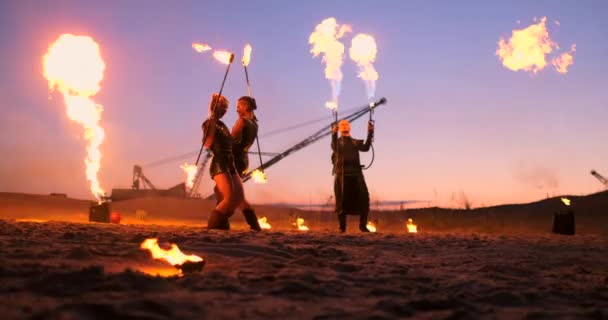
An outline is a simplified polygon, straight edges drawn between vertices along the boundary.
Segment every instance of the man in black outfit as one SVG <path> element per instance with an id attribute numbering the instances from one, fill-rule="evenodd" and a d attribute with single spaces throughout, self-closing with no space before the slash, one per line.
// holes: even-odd
<path id="1" fill-rule="evenodd" d="M 350 123 L 346 120 L 342 120 L 339 124 L 332 127 L 332 139 L 331 146 L 333 151 L 332 156 L 334 167 L 333 171 L 334 175 L 334 189 L 336 204 L 335 209 L 338 217 L 340 232 L 346 232 L 346 215 L 360 215 L 359 229 L 363 232 L 370 232 L 367 228 L 367 221 L 370 207 L 369 198 L 369 194 L 363 174 L 359 156 L 360 151 L 367 152 L 370 148 L 374 131 L 373 121 L 368 123 L 368 133 L 366 141 L 354 139 L 350 136 Z M 341 136 L 338 139 L 338 130 Z"/>

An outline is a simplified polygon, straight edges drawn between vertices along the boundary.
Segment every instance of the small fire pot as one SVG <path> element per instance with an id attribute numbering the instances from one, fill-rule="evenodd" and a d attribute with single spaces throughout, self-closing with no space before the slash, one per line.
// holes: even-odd
<path id="1" fill-rule="evenodd" d="M 89 210 L 89 222 L 95 222 L 110 223 L 110 203 L 107 201 L 99 203 L 92 203 Z"/>
<path id="2" fill-rule="evenodd" d="M 553 226 L 553 233 L 567 235 L 575 235 L 575 218 L 573 210 L 561 210 L 554 213 Z"/>

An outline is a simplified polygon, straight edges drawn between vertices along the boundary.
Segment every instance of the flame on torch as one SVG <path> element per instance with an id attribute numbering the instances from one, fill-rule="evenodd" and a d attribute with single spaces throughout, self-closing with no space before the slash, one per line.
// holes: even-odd
<path id="1" fill-rule="evenodd" d="M 351 31 L 350 25 L 339 25 L 333 16 L 324 20 L 315 27 L 315 31 L 309 35 L 309 42 L 312 46 L 311 53 L 316 57 L 323 53 L 322 61 L 326 63 L 325 74 L 326 79 L 330 80 L 332 88 L 332 100 L 326 104 L 326 107 L 336 110 L 338 106 L 338 97 L 340 93 L 340 87 L 343 76 L 341 69 L 343 63 L 344 45 L 338 40 L 347 32 Z"/>
<path id="2" fill-rule="evenodd" d="M 503 66 L 514 71 L 522 70 L 527 71 L 531 71 L 535 74 L 543 69 L 547 66 L 546 56 L 552 53 L 554 49 L 559 49 L 559 45 L 551 39 L 546 26 L 546 17 L 542 17 L 539 22 L 522 29 L 513 30 L 511 37 L 506 41 L 503 37 L 499 40 L 496 54 L 502 62 Z M 564 53 L 558 57 L 550 61 L 559 73 L 566 74 L 569 66 L 573 64 L 573 54 L 575 51 L 575 45 L 573 45 L 570 52 Z"/>
<path id="3" fill-rule="evenodd" d="M 250 44 L 246 44 L 244 48 L 243 56 L 242 61 L 243 66 L 247 67 L 249 65 L 251 57 L 252 50 L 252 46 Z"/>
<path id="4" fill-rule="evenodd" d="M 212 49 L 209 45 L 200 43 L 192 43 L 192 48 L 199 53 L 203 53 L 204 52 L 209 51 Z"/>
<path id="5" fill-rule="evenodd" d="M 310 229 L 304 224 L 305 222 L 303 218 L 297 218 L 296 221 L 296 226 L 299 231 L 307 231 Z"/>
<path id="6" fill-rule="evenodd" d="M 365 83 L 368 99 L 372 99 L 375 94 L 376 80 L 378 80 L 378 74 L 374 67 L 373 63 L 375 60 L 377 52 L 377 46 L 375 40 L 371 35 L 363 34 L 357 34 L 352 40 L 351 47 L 349 51 L 350 58 L 358 65 L 360 71 L 359 76 Z"/>
<path id="7" fill-rule="evenodd" d="M 377 229 L 374 223 L 370 221 L 368 221 L 367 226 L 366 226 L 369 231 L 372 232 L 376 232 L 377 230 Z"/>
<path id="8" fill-rule="evenodd" d="M 176 244 L 171 244 L 171 248 L 167 250 L 160 248 L 158 243 L 158 239 L 154 238 L 144 240 L 140 245 L 141 249 L 147 249 L 151 252 L 153 259 L 160 259 L 164 260 L 170 264 L 174 266 L 181 265 L 188 261 L 192 262 L 196 262 L 203 261 L 201 257 L 194 255 L 187 255 L 181 252 L 181 251 Z"/>
<path id="9" fill-rule="evenodd" d="M 235 55 L 230 52 L 217 50 L 213 52 L 213 57 L 221 63 L 227 65 L 233 62 L 234 56 Z"/>
<path id="10" fill-rule="evenodd" d="M 271 225 L 268 222 L 266 217 L 261 217 L 263 218 L 258 219 L 258 223 L 259 223 L 261 229 L 267 230 L 271 229 Z"/>
<path id="11" fill-rule="evenodd" d="M 260 184 L 264 184 L 268 181 L 267 180 L 265 173 L 259 170 L 254 170 L 252 173 L 252 177 L 255 183 Z"/>
<path id="12" fill-rule="evenodd" d="M 563 197 L 562 196 L 561 200 L 566 206 L 570 206 L 571 202 L 572 201 L 567 198 Z"/>
<path id="13" fill-rule="evenodd" d="M 198 167 L 199 166 L 185 163 L 179 167 L 185 172 L 186 176 L 186 187 L 191 190 L 194 184 L 194 180 L 198 171 Z"/>
<path id="14" fill-rule="evenodd" d="M 414 224 L 412 219 L 410 218 L 408 218 L 406 226 L 407 227 L 408 233 L 417 233 L 417 225 Z"/>
<path id="15" fill-rule="evenodd" d="M 48 80 L 50 91 L 56 90 L 63 95 L 68 117 L 84 127 L 84 138 L 88 143 L 86 148 L 87 152 L 85 159 L 86 177 L 90 184 L 90 190 L 98 201 L 105 193 L 100 185 L 97 175 L 100 169 L 101 153 L 99 149 L 105 135 L 100 123 L 103 107 L 89 98 L 95 95 L 100 89 L 100 83 L 103 79 L 105 64 L 101 56 L 98 44 L 90 36 L 78 36 L 70 34 L 62 34 L 54 43 L 50 45 L 42 59 L 44 77 Z"/>

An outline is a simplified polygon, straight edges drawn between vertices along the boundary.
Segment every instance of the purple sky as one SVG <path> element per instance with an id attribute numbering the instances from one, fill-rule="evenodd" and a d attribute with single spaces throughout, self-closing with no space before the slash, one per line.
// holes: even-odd
<path id="1" fill-rule="evenodd" d="M 389 103 L 376 111 L 375 163 L 365 174 L 373 200 L 421 199 L 436 200 L 442 205 L 456 205 L 451 196 L 465 192 L 475 206 L 536 200 L 551 195 L 592 193 L 602 187 L 589 173 L 592 168 L 608 176 L 608 62 L 608 3 L 601 0 L 560 3 L 552 1 L 464 2 L 427 1 L 192 1 L 9 1 L 0 1 L 0 128 L 0 191 L 37 193 L 64 192 L 73 197 L 92 199 L 84 173 L 84 145 L 81 127 L 67 119 L 62 99 L 56 94 L 49 95 L 40 60 L 48 47 L 62 33 L 89 35 L 99 43 L 107 67 L 101 91 L 93 99 L 105 107 L 101 122 L 106 132 L 100 178 L 103 188 L 129 187 L 133 163 L 144 164 L 199 149 L 201 121 L 206 117 L 209 94 L 218 90 L 225 69 L 207 54 L 196 54 L 191 48 L 191 42 L 206 42 L 219 49 L 233 50 L 239 59 L 245 42 L 254 45 L 249 75 L 259 107 L 261 136 L 279 128 L 331 114 L 323 105 L 331 97 L 331 88 L 323 73 L 324 66 L 309 53 L 308 36 L 323 19 L 333 16 L 341 23 L 352 24 L 354 34 L 361 32 L 375 36 L 378 46 L 376 68 L 379 74 L 376 97 L 387 97 Z M 269 183 L 262 185 L 247 184 L 248 197 L 254 202 L 323 202 L 333 192 L 328 138 L 293 155 L 268 170 Z M 500 37 L 509 37 L 512 30 L 531 24 L 533 18 L 545 16 L 562 24 L 547 23 L 551 38 L 565 48 L 576 42 L 575 62 L 565 76 L 548 67 L 535 75 L 505 69 L 494 54 Z M 342 70 L 344 74 L 340 104 L 342 110 L 367 104 L 364 84 L 356 77 L 357 67 L 347 58 Z M 262 151 L 279 152 L 316 130 L 319 124 L 261 139 Z M 179 162 L 143 169 L 156 186 L 168 188 L 184 180 Z M 226 124 L 234 124 L 236 98 L 246 94 L 243 69 L 235 62 L 224 92 L 231 102 Z M 354 137 L 365 137 L 365 120 L 352 123 Z M 206 174 L 200 192 L 210 193 L 212 182 Z M 366 164 L 371 155 L 361 157 Z"/>

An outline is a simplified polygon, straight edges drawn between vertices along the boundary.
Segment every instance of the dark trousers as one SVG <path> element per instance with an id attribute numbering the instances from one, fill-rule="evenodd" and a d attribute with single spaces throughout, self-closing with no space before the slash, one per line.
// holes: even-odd
<path id="1" fill-rule="evenodd" d="M 369 194 L 365 180 L 362 173 L 352 174 L 347 174 L 343 175 L 339 173 L 335 175 L 334 184 L 334 190 L 336 205 L 335 210 L 339 221 L 340 229 L 344 231 L 346 227 L 346 215 L 360 215 L 359 229 L 366 228 L 370 207 Z"/>

